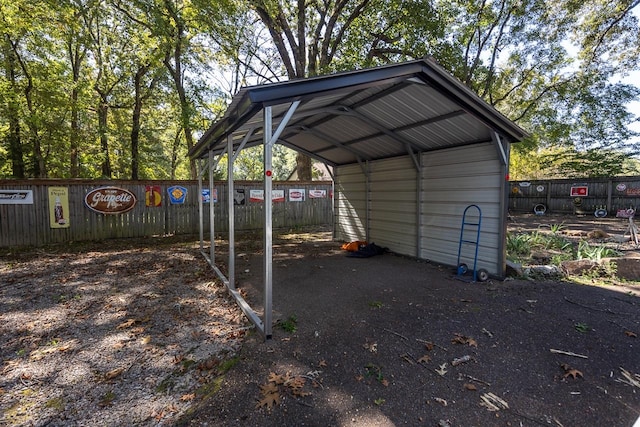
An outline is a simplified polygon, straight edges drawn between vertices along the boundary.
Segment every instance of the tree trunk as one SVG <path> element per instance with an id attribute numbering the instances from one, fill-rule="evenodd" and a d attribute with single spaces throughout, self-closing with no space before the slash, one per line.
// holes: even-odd
<path id="1" fill-rule="evenodd" d="M 140 121 L 142 106 L 142 93 L 141 82 L 142 78 L 146 72 L 146 67 L 140 67 L 134 77 L 135 97 L 132 118 L 131 143 L 131 180 L 139 180 L 138 168 L 139 170 L 139 145 Z"/>
<path id="2" fill-rule="evenodd" d="M 73 85 L 71 93 L 71 111 L 70 136 L 69 140 L 70 144 L 70 178 L 78 178 L 80 174 L 79 167 L 79 144 L 80 138 L 79 109 L 78 104 L 79 94 L 78 85 L 80 78 L 80 70 L 82 59 L 84 55 L 76 45 L 75 50 L 70 41 L 67 47 L 72 68 L 72 81 Z"/>
<path id="3" fill-rule="evenodd" d="M 107 126 L 108 112 L 108 106 L 106 100 L 102 100 L 98 108 L 98 130 L 99 134 L 102 158 L 101 166 L 102 176 L 104 178 L 111 178 L 112 172 L 110 161 L 108 142 Z"/>
<path id="4" fill-rule="evenodd" d="M 174 45 L 172 47 L 172 51 L 168 51 L 164 59 L 164 63 L 172 77 L 179 97 L 181 112 L 181 125 L 184 132 L 187 148 L 189 151 L 194 145 L 191 125 L 192 109 L 183 83 L 184 77 L 182 70 L 182 54 L 183 48 L 186 42 L 185 36 L 186 30 L 185 24 L 175 7 L 169 0 L 164 1 L 166 10 L 172 18 L 175 24 L 175 30 L 173 36 Z M 197 174 L 196 163 L 195 159 L 190 159 L 190 171 L 191 179 L 197 179 Z M 171 56 L 173 59 L 173 66 L 171 63 Z"/>
<path id="5" fill-rule="evenodd" d="M 296 160 L 296 167 L 298 179 L 300 181 L 312 181 L 312 165 L 311 158 L 301 153 L 297 153 Z"/>
<path id="6" fill-rule="evenodd" d="M 19 104 L 16 98 L 18 87 L 16 79 L 16 59 L 12 47 L 10 37 L 6 35 L 3 41 L 3 45 L 5 64 L 5 75 L 10 84 L 11 88 L 8 92 L 7 101 L 7 109 L 6 113 L 9 124 L 9 133 L 7 139 L 8 141 L 9 155 L 12 165 L 12 177 L 20 179 L 25 178 L 25 171 L 24 156 L 21 135 L 21 129 L 19 113 Z"/>

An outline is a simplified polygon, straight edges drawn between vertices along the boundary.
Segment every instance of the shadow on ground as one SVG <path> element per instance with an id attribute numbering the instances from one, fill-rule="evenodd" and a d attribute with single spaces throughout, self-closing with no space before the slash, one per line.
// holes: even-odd
<path id="1" fill-rule="evenodd" d="M 266 342 L 255 332 L 244 343 L 238 364 L 226 375 L 216 396 L 201 403 L 175 425 L 240 426 L 250 425 L 307 426 L 388 426 L 411 425 L 440 426 L 632 426 L 640 416 L 640 340 L 640 287 L 637 283 L 624 287 L 600 287 L 580 285 L 571 282 L 514 280 L 469 283 L 455 279 L 452 269 L 391 254 L 365 259 L 347 258 L 326 235 L 279 243 L 275 249 L 273 299 L 275 319 L 296 329 L 291 333 L 275 325 L 273 339 Z M 238 258 L 239 283 L 251 304 L 259 308 L 262 300 L 261 257 L 246 253 Z"/>

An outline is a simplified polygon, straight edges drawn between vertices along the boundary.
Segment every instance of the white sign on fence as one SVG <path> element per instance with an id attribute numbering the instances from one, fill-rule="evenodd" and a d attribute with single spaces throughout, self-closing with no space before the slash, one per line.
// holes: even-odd
<path id="1" fill-rule="evenodd" d="M 33 190 L 0 190 L 0 204 L 33 204 Z"/>

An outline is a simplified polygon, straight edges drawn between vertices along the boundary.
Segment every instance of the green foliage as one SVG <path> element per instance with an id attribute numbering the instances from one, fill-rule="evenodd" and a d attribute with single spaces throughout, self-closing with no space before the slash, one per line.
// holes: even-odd
<path id="1" fill-rule="evenodd" d="M 577 331 L 581 333 L 585 333 L 591 330 L 591 329 L 587 324 L 583 322 L 580 322 L 573 325 L 576 330 Z"/>
<path id="2" fill-rule="evenodd" d="M 531 238 L 529 234 L 516 234 L 508 233 L 506 237 L 506 242 L 507 258 L 513 261 L 519 260 L 529 256 L 531 252 Z"/>
<path id="3" fill-rule="evenodd" d="M 278 322 L 277 325 L 278 327 L 286 332 L 291 333 L 295 333 L 297 330 L 297 318 L 295 314 L 292 314 L 285 320 Z"/>
<path id="4" fill-rule="evenodd" d="M 583 259 L 598 261 L 602 260 L 603 258 L 616 257 L 622 256 L 620 252 L 614 249 L 607 247 L 603 245 L 590 245 L 586 240 L 581 240 L 578 245 L 576 253 L 576 259 L 580 260 Z"/>
<path id="5" fill-rule="evenodd" d="M 635 119 L 626 106 L 639 96 L 639 88 L 620 83 L 620 77 L 639 68 L 638 18 L 632 13 L 638 2 L 503 0 L 489 2 L 405 0 L 384 0 L 304 3 L 266 0 L 242 3 L 234 0 L 175 2 L 128 0 L 113 2 L 34 2 L 19 0 L 0 4 L 0 64 L 0 177 L 132 177 L 137 164 L 139 179 L 189 178 L 193 171 L 185 153 L 211 121 L 220 116 L 232 94 L 241 86 L 354 69 L 430 56 L 500 111 L 533 134 L 512 149 L 511 177 L 518 179 L 601 176 L 640 173 L 640 163 L 631 156 L 639 152 L 638 135 L 629 128 Z M 259 150 L 243 155 L 237 166 L 240 179 L 261 178 Z M 289 152 L 274 150 L 274 178 L 283 180 L 293 171 L 295 160 Z M 134 133 L 137 104 L 139 108 L 139 133 Z"/>
<path id="6" fill-rule="evenodd" d="M 376 380 L 380 382 L 384 381 L 384 376 L 382 372 L 382 367 L 379 366 L 372 363 L 368 363 L 365 367 L 365 370 L 366 376 L 375 378 Z"/>

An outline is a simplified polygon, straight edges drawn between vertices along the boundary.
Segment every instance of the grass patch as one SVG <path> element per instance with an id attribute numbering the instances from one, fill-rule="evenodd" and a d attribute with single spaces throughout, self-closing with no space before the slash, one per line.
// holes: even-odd
<path id="1" fill-rule="evenodd" d="M 297 330 L 297 318 L 295 314 L 292 314 L 285 320 L 278 322 L 277 325 L 278 327 L 286 332 L 291 333 L 295 333 Z"/>
<path id="2" fill-rule="evenodd" d="M 44 406 L 47 408 L 56 409 L 54 410 L 60 411 L 64 410 L 65 405 L 64 404 L 64 399 L 60 397 L 59 397 L 48 399 Z"/>
<path id="3" fill-rule="evenodd" d="M 383 303 L 380 301 L 371 301 L 368 303 L 369 307 L 378 309 L 383 307 Z"/>

